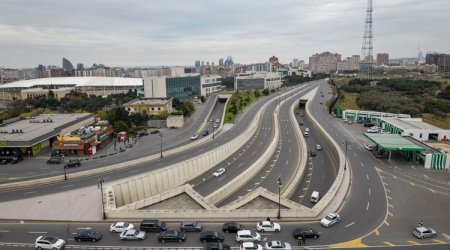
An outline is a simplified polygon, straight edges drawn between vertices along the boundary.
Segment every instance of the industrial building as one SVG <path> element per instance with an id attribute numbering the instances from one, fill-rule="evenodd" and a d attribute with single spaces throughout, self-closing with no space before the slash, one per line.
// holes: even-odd
<path id="1" fill-rule="evenodd" d="M 236 76 L 234 82 L 234 90 L 252 90 L 261 89 L 259 90 L 266 89 L 275 89 L 281 87 L 282 83 L 281 81 L 281 77 L 278 73 L 272 72 L 248 72 L 244 73 L 241 73 Z"/>

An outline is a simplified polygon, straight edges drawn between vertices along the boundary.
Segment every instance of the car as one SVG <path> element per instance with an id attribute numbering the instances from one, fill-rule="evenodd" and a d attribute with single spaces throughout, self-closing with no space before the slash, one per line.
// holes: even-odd
<path id="1" fill-rule="evenodd" d="M 306 132 L 310 132 L 310 129 L 308 127 L 303 130 Z"/>
<path id="2" fill-rule="evenodd" d="M 321 149 L 322 151 L 322 148 L 320 144 L 316 144 L 316 150 L 320 151 Z"/>
<path id="3" fill-rule="evenodd" d="M 220 176 L 221 175 L 226 171 L 225 168 L 219 168 L 219 169 L 215 171 L 212 175 L 216 177 Z"/>
<path id="4" fill-rule="evenodd" d="M 190 139 L 192 140 L 196 140 L 198 138 L 198 134 L 193 134 L 195 135 L 192 135 Z"/>
<path id="5" fill-rule="evenodd" d="M 241 244 L 240 249 L 241 250 L 263 250 L 263 247 L 259 244 L 252 242 L 245 242 Z"/>
<path id="6" fill-rule="evenodd" d="M 13 157 L 10 163 L 12 164 L 16 164 L 24 159 L 23 158 L 21 155 L 19 155 L 14 157 Z"/>
<path id="7" fill-rule="evenodd" d="M 82 230 L 84 231 L 80 231 L 75 234 L 74 239 L 76 241 L 90 241 L 94 242 L 98 241 L 102 238 L 102 234 L 99 232 L 98 232 L 91 230 Z"/>
<path id="8" fill-rule="evenodd" d="M 64 248 L 65 242 L 63 239 L 59 239 L 58 237 L 54 236 L 40 236 L 36 239 L 35 244 L 35 248 L 40 250 L 41 249 L 46 249 L 59 250 Z"/>
<path id="9" fill-rule="evenodd" d="M 72 159 L 67 163 L 66 163 L 64 167 L 68 168 L 80 166 L 81 164 L 80 160 L 76 159 Z"/>
<path id="10" fill-rule="evenodd" d="M 220 243 L 224 241 L 224 237 L 223 233 L 215 231 L 205 231 L 200 234 L 200 241 L 204 243 L 209 242 L 215 242 Z"/>
<path id="11" fill-rule="evenodd" d="M 314 150 L 310 150 L 310 156 L 314 156 L 312 157 L 316 156 L 316 151 Z"/>
<path id="12" fill-rule="evenodd" d="M 204 247 L 203 249 L 206 250 L 229 250 L 231 249 L 229 245 L 221 243 L 207 243 Z"/>
<path id="13" fill-rule="evenodd" d="M 415 228 L 413 232 L 412 233 L 414 236 L 420 239 L 422 239 L 430 237 L 436 237 L 437 235 L 436 231 L 431 228 L 427 227 L 420 226 L 420 227 Z"/>
<path id="14" fill-rule="evenodd" d="M 51 158 L 47 160 L 47 164 L 61 164 L 62 162 L 62 158 L 60 157 L 51 157 Z"/>
<path id="15" fill-rule="evenodd" d="M 305 137 L 309 137 L 309 132 L 306 132 L 305 130 L 304 135 Z"/>
<path id="16" fill-rule="evenodd" d="M 180 230 L 183 231 L 191 231 L 198 232 L 202 231 L 202 224 L 197 221 L 182 221 L 180 225 Z"/>
<path id="17" fill-rule="evenodd" d="M 304 124 L 301 120 L 299 123 L 300 126 L 303 126 Z"/>
<path id="18" fill-rule="evenodd" d="M 357 122 L 358 124 L 362 124 L 366 121 L 362 119 L 358 119 Z"/>
<path id="19" fill-rule="evenodd" d="M 244 226 L 243 225 L 233 221 L 231 221 L 223 224 L 222 229 L 225 233 L 235 233 L 240 230 L 243 230 L 244 228 Z"/>
<path id="20" fill-rule="evenodd" d="M 329 227 L 340 221 L 341 219 L 340 215 L 336 213 L 329 213 L 327 216 L 322 219 L 321 218 L 320 224 L 325 227 Z"/>
<path id="21" fill-rule="evenodd" d="M 237 231 L 236 237 L 236 241 L 240 243 L 247 242 L 257 242 L 261 241 L 261 237 L 260 234 L 252 230 L 239 230 L 241 231 Z"/>
<path id="22" fill-rule="evenodd" d="M 300 227 L 293 230 L 293 234 L 294 238 L 298 239 L 299 237 L 306 238 L 317 238 L 320 236 L 320 232 L 312 228 L 306 227 Z"/>
<path id="23" fill-rule="evenodd" d="M 158 130 L 153 130 L 149 133 L 152 134 L 157 134 L 161 132 Z"/>
<path id="24" fill-rule="evenodd" d="M 219 124 L 218 126 L 218 123 L 214 123 L 213 126 L 213 128 L 218 128 Z"/>
<path id="25" fill-rule="evenodd" d="M 207 136 L 209 134 L 209 130 L 205 130 L 202 135 L 205 136 Z"/>
<path id="26" fill-rule="evenodd" d="M 364 127 L 374 127 L 372 126 L 376 125 L 371 122 L 364 122 Z"/>
<path id="27" fill-rule="evenodd" d="M 378 133 L 378 129 L 377 128 L 373 128 L 373 127 L 369 129 L 367 129 L 367 133 Z"/>
<path id="28" fill-rule="evenodd" d="M 300 117 L 304 117 L 304 113 L 302 111 L 300 114 Z"/>
<path id="29" fill-rule="evenodd" d="M 348 121 L 348 119 L 344 118 L 343 121 L 345 123 L 349 122 Z"/>
<path id="30" fill-rule="evenodd" d="M 348 123 L 349 124 L 353 124 L 353 121 L 352 120 L 348 120 L 347 124 Z"/>
<path id="31" fill-rule="evenodd" d="M 278 250 L 290 250 L 292 249 L 291 245 L 287 242 L 277 241 L 270 241 L 265 244 L 265 249 L 270 250 L 274 249 Z"/>
<path id="32" fill-rule="evenodd" d="M 219 121 L 221 120 L 217 118 L 215 121 L 217 123 L 221 122 Z"/>
<path id="33" fill-rule="evenodd" d="M 120 235 L 120 240 L 143 240 L 145 239 L 147 235 L 145 231 L 140 231 L 133 229 L 129 229 L 131 230 L 123 231 Z"/>
<path id="34" fill-rule="evenodd" d="M 110 232 L 117 233 L 117 232 L 121 233 L 128 230 L 134 229 L 134 225 L 130 223 L 126 222 L 115 222 L 111 224 L 110 228 Z"/>
<path id="35" fill-rule="evenodd" d="M 374 145 L 369 144 L 365 143 L 364 144 L 364 148 L 368 150 L 368 151 L 372 151 L 374 149 Z"/>
<path id="36" fill-rule="evenodd" d="M 184 232 L 176 230 L 167 230 L 158 235 L 158 241 L 162 243 L 169 242 L 182 242 L 186 239 L 186 235 Z"/>
<path id="37" fill-rule="evenodd" d="M 324 102 L 320 102 L 320 105 L 324 104 L 322 103 Z"/>
<path id="38" fill-rule="evenodd" d="M 267 231 L 274 232 L 280 232 L 281 230 L 281 226 L 277 223 L 276 223 L 269 221 L 261 221 L 257 223 L 256 228 L 258 231 L 263 232 Z"/>
<path id="39" fill-rule="evenodd" d="M 145 219 L 141 221 L 140 226 L 140 230 L 142 231 L 151 232 L 155 232 L 159 233 L 168 229 L 166 223 L 160 220 L 154 219 Z"/>
<path id="40" fill-rule="evenodd" d="M 299 111 L 295 111 L 295 115 L 296 113 L 297 115 L 301 113 Z"/>
<path id="41" fill-rule="evenodd" d="M 13 160 L 10 158 L 6 158 L 8 159 L 1 159 L 0 162 L 1 165 L 5 165 L 9 163 L 9 162 Z"/>

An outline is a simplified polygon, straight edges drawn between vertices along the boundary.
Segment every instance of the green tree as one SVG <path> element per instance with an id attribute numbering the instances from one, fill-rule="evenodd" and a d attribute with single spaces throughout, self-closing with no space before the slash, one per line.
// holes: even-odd
<path id="1" fill-rule="evenodd" d="M 129 130 L 129 127 L 125 122 L 121 120 L 118 120 L 114 122 L 113 125 L 114 130 L 116 133 L 121 132 L 127 132 L 128 134 Z"/>
<path id="2" fill-rule="evenodd" d="M 195 108 L 192 102 L 186 101 L 184 102 L 183 103 L 182 110 L 184 115 L 188 117 L 194 113 L 195 109 Z"/>
<path id="3" fill-rule="evenodd" d="M 254 92 L 255 97 L 258 98 L 259 98 L 261 94 L 260 93 L 258 89 L 257 88 Z"/>

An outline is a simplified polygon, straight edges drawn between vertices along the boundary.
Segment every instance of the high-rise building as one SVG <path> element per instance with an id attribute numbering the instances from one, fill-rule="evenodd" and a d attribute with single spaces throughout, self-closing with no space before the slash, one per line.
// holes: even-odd
<path id="1" fill-rule="evenodd" d="M 231 68 L 234 63 L 232 58 L 231 56 L 227 56 L 227 58 L 224 63 L 224 67 L 229 68 Z"/>
<path id="2" fill-rule="evenodd" d="M 77 70 L 84 70 L 84 64 L 82 63 L 78 63 L 77 66 Z"/>
<path id="3" fill-rule="evenodd" d="M 224 65 L 224 60 L 225 59 L 221 58 L 219 60 L 219 66 L 223 67 Z"/>
<path id="4" fill-rule="evenodd" d="M 337 63 L 341 61 L 341 55 L 337 53 L 334 54 L 329 52 L 324 52 L 320 54 L 316 54 L 310 57 L 309 58 L 309 66 L 313 74 L 321 73 L 328 74 L 334 73 L 337 69 Z"/>
<path id="5" fill-rule="evenodd" d="M 376 62 L 377 65 L 388 65 L 389 61 L 389 54 L 387 53 L 377 53 Z"/>
<path id="6" fill-rule="evenodd" d="M 299 64 L 299 60 L 295 58 L 294 58 L 292 62 L 292 67 L 294 68 L 298 68 Z"/>
<path id="7" fill-rule="evenodd" d="M 202 65 L 201 64 L 200 61 L 196 60 L 198 61 L 195 61 L 195 67 L 198 68 Z"/>
<path id="8" fill-rule="evenodd" d="M 64 75 L 69 76 L 73 76 L 74 74 L 74 69 L 73 65 L 68 59 L 64 58 L 63 57 L 62 64 Z"/>

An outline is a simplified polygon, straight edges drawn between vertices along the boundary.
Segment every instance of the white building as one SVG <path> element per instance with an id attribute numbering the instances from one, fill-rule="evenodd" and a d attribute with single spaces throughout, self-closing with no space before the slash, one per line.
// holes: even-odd
<path id="1" fill-rule="evenodd" d="M 234 85 L 234 90 L 243 90 L 264 89 L 275 89 L 281 87 L 282 83 L 281 81 L 281 77 L 278 73 L 270 72 L 248 72 L 246 73 L 242 73 L 238 74 L 235 78 Z"/>
<path id="2" fill-rule="evenodd" d="M 421 118 L 402 118 L 386 117 L 377 119 L 383 129 L 384 130 L 394 134 L 399 134 L 403 136 L 410 136 L 419 141 L 426 141 L 433 140 L 442 141 L 446 141 L 450 140 L 450 130 L 446 130 L 439 128 L 427 123 L 423 122 Z"/>
<path id="3" fill-rule="evenodd" d="M 223 86 L 221 84 L 221 76 L 217 75 L 212 75 L 208 76 L 202 76 L 200 77 L 201 87 L 201 95 L 203 96 L 207 96 L 213 93 L 221 91 L 223 88 Z"/>
<path id="4" fill-rule="evenodd" d="M 299 60 L 295 58 L 294 58 L 292 62 L 292 67 L 294 68 L 298 68 L 299 64 Z"/>
<path id="5" fill-rule="evenodd" d="M 314 73 L 321 73 L 328 74 L 335 73 L 337 69 L 337 63 L 341 61 L 341 55 L 336 53 L 337 54 L 335 54 L 328 52 L 324 52 L 324 53 L 312 55 L 309 59 L 309 66 L 313 74 Z"/>
<path id="6" fill-rule="evenodd" d="M 310 77 L 312 76 L 312 72 L 309 70 L 303 70 L 292 68 L 288 70 L 288 75 L 290 76 L 294 75 L 306 77 Z"/>

